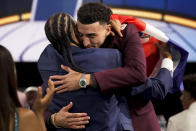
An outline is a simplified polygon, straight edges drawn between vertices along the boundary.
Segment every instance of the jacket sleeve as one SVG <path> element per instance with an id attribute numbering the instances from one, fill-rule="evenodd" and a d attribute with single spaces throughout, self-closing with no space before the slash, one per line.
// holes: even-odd
<path id="1" fill-rule="evenodd" d="M 136 29 L 133 24 L 127 24 L 127 26 L 122 32 L 124 37 L 122 38 L 121 38 L 117 36 L 114 37 L 118 37 L 111 42 L 114 42 L 109 44 L 114 48 L 115 48 L 119 49 L 122 54 L 123 66 L 118 68 L 111 69 L 95 73 L 94 72 L 94 76 L 99 87 L 100 87 L 101 91 L 108 91 L 119 88 L 124 87 L 130 87 L 134 85 L 138 85 L 144 83 L 146 79 L 146 62 L 144 54 L 144 50 L 140 42 L 137 30 Z"/>
<path id="2" fill-rule="evenodd" d="M 173 84 L 171 75 L 168 69 L 164 68 L 162 68 L 154 78 L 147 78 L 146 82 L 143 84 L 139 86 L 132 87 L 130 94 L 131 96 L 140 95 L 142 98 L 154 100 L 163 100 L 168 92 L 171 87 L 172 89 Z"/>

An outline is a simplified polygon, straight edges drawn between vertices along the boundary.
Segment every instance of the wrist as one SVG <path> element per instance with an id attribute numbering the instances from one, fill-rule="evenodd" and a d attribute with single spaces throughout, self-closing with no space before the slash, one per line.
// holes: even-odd
<path id="1" fill-rule="evenodd" d="M 92 81 L 91 83 L 91 75 L 89 74 L 85 74 L 87 85 L 91 85 Z"/>
<path id="2" fill-rule="evenodd" d="M 38 116 L 43 116 L 44 112 L 44 110 L 38 108 L 34 108 L 33 106 L 33 109 L 34 113 Z"/>
<path id="3" fill-rule="evenodd" d="M 170 53 L 169 52 L 165 52 L 163 55 L 163 58 L 168 58 L 172 60 L 172 57 Z"/>
<path id="4" fill-rule="evenodd" d="M 97 82 L 93 74 L 90 74 L 90 86 L 94 88 L 95 89 L 99 89 L 98 83 Z"/>
<path id="5" fill-rule="evenodd" d="M 93 87 L 94 89 L 97 89 L 98 87 L 97 83 L 94 77 L 93 74 L 83 74 L 81 75 L 82 76 L 79 83 L 80 88 L 86 88 L 88 85 L 89 87 Z M 82 86 L 82 84 L 81 81 L 85 80 L 85 86 Z M 83 76 L 82 75 L 83 75 Z"/>
<path id="6" fill-rule="evenodd" d="M 80 72 L 81 77 L 80 75 L 79 86 L 81 88 L 86 88 L 89 82 L 89 80 L 87 80 L 87 74 L 81 73 Z"/>
<path id="7" fill-rule="evenodd" d="M 50 120 L 51 124 L 56 128 L 61 128 L 61 127 L 57 125 L 56 121 L 56 117 L 57 113 L 55 113 L 51 115 Z"/>
<path id="8" fill-rule="evenodd" d="M 51 130 L 55 129 L 55 127 L 52 123 L 51 121 L 51 117 L 50 115 L 46 121 L 46 124 L 47 130 Z"/>

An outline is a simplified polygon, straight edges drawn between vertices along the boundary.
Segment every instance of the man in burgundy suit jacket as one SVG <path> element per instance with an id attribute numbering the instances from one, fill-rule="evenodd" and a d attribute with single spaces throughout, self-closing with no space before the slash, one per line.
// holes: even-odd
<path id="1" fill-rule="evenodd" d="M 50 77 L 53 79 L 59 79 L 58 84 L 63 84 L 56 88 L 60 94 L 61 92 L 75 90 L 86 87 L 86 85 L 91 85 L 96 88 L 99 88 L 104 94 L 118 88 L 121 90 L 126 90 L 126 87 L 134 86 L 139 85 L 145 82 L 146 78 L 146 64 L 143 47 L 140 42 L 137 30 L 132 24 L 128 24 L 124 26 L 122 30 L 123 38 L 117 36 L 113 37 L 109 36 L 111 32 L 111 25 L 109 24 L 111 12 L 109 8 L 105 6 L 100 3 L 87 3 L 80 7 L 78 14 L 78 21 L 77 23 L 79 35 L 83 44 L 87 48 L 97 48 L 101 47 L 108 48 L 116 48 L 122 53 L 123 59 L 123 66 L 118 68 L 103 71 L 92 74 L 88 74 L 82 75 L 86 77 L 81 78 L 81 73 L 75 72 L 69 68 L 67 69 L 68 75 L 64 76 L 63 80 L 56 76 Z M 160 129 L 153 106 L 150 100 L 145 100 L 138 96 L 133 97 L 127 97 L 134 128 L 135 131 L 160 131 Z M 81 80 L 85 80 L 83 85 L 75 84 L 80 82 Z"/>

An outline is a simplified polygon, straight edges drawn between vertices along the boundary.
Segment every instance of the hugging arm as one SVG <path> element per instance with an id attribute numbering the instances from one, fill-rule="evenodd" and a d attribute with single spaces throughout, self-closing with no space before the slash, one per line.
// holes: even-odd
<path id="1" fill-rule="evenodd" d="M 168 92 L 171 87 L 172 89 L 173 85 L 173 79 L 171 75 L 173 71 L 173 63 L 172 58 L 169 47 L 168 45 L 162 42 L 161 43 L 161 44 L 154 43 L 159 49 L 161 54 L 163 58 L 162 61 L 161 68 L 156 76 L 152 78 L 147 78 L 145 83 L 139 86 L 135 86 L 131 88 L 133 89 L 131 90 L 129 95 L 133 96 L 138 95 L 142 97 L 142 98 L 154 100 L 163 100 Z"/>
<path id="2" fill-rule="evenodd" d="M 168 91 L 173 85 L 173 83 L 171 75 L 169 70 L 165 68 L 161 68 L 157 75 L 153 78 L 147 78 L 145 83 L 141 85 L 132 87 L 132 88 L 129 95 L 133 96 L 138 95 L 145 99 L 158 100 L 163 100 L 168 92 Z"/>
<path id="3" fill-rule="evenodd" d="M 95 73 L 94 74 L 95 79 L 97 83 L 101 90 L 102 91 L 107 91 L 112 90 L 118 88 L 132 86 L 144 83 L 146 79 L 146 62 L 144 54 L 144 51 L 139 39 L 138 33 L 134 26 L 129 24 L 128 24 L 126 28 L 122 31 L 123 35 L 123 38 L 116 37 L 112 42 L 112 44 L 118 48 L 122 54 L 123 58 L 122 60 L 123 62 L 123 66 L 118 68 L 103 71 Z"/>

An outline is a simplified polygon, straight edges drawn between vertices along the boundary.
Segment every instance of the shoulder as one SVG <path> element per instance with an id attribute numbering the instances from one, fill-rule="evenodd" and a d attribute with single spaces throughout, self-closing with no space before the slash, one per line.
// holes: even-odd
<path id="1" fill-rule="evenodd" d="M 180 123 L 184 122 L 187 117 L 188 111 L 189 110 L 185 110 L 181 112 L 176 114 L 176 115 L 173 116 L 169 118 L 169 122 L 170 121 L 177 124 L 178 123 Z"/>
<path id="2" fill-rule="evenodd" d="M 52 45 L 53 44 L 48 44 L 50 45 L 47 45 L 41 54 L 39 60 L 44 58 L 47 57 L 53 56 L 54 54 L 58 54 L 58 53 Z"/>
<path id="3" fill-rule="evenodd" d="M 119 41 L 117 42 L 122 41 L 127 41 L 129 39 L 135 39 L 135 37 L 138 41 L 139 39 L 139 34 L 137 29 L 133 24 L 125 23 L 123 25 L 122 23 L 121 30 L 121 31 L 123 35 L 123 37 L 118 36 L 120 35 L 115 35 L 113 41 Z"/>
<path id="4" fill-rule="evenodd" d="M 18 114 L 19 118 L 18 116 L 19 122 L 19 130 L 22 131 L 28 130 L 29 131 L 33 130 L 40 131 L 41 131 L 41 125 L 38 118 L 36 117 L 35 113 L 31 110 L 24 108 L 20 107 L 22 108 L 18 108 Z"/>
<path id="5" fill-rule="evenodd" d="M 191 131 L 196 128 L 195 124 L 193 124 L 193 121 L 195 121 L 193 117 L 194 116 L 193 114 L 195 113 L 193 113 L 188 110 L 185 110 L 175 115 L 170 118 L 169 119 L 168 126 L 172 126 L 180 130 L 184 130 Z"/>
<path id="6" fill-rule="evenodd" d="M 133 33 L 138 33 L 138 32 L 137 28 L 132 24 L 126 23 L 124 25 L 123 23 L 121 28 L 123 35 L 127 33 L 130 33 L 128 34 Z"/>
<path id="7" fill-rule="evenodd" d="M 126 24 L 122 24 L 121 31 L 123 35 L 123 37 L 118 37 L 120 36 L 116 37 L 119 39 L 117 40 L 124 41 L 130 40 L 135 41 L 139 41 L 139 34 L 137 28 L 132 24 L 124 23 Z"/>
<path id="8" fill-rule="evenodd" d="M 18 111 L 19 119 L 21 119 L 25 121 L 26 120 L 30 120 L 28 119 L 33 120 L 37 120 L 37 118 L 34 112 L 31 110 L 24 108 L 18 108 Z"/>
<path id="9" fill-rule="evenodd" d="M 52 69 L 56 67 L 56 65 L 65 64 L 63 57 L 59 54 L 51 44 L 49 44 L 43 51 L 40 56 L 38 60 L 38 69 L 41 70 Z"/>

